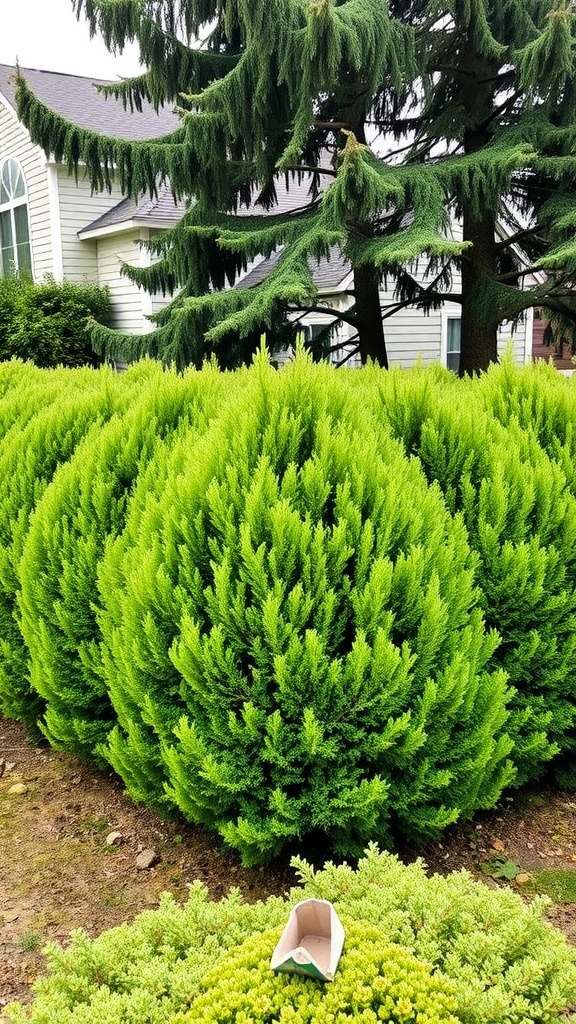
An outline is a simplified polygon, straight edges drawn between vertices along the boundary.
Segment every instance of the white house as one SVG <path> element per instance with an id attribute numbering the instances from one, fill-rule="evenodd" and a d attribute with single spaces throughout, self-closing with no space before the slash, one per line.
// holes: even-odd
<path id="1" fill-rule="evenodd" d="M 79 172 L 78 181 L 61 165 L 46 157 L 42 150 L 31 142 L 27 131 L 18 119 L 15 107 L 14 67 L 0 65 L 0 221 L 1 273 L 6 274 L 13 267 L 30 270 L 35 280 L 41 280 L 48 274 L 59 280 L 96 283 L 109 286 L 113 308 L 113 327 L 140 334 L 152 328 L 147 318 L 163 300 L 150 296 L 119 273 L 122 261 L 137 262 L 148 258 L 136 243 L 177 222 L 181 213 L 165 190 L 156 202 L 146 198 L 137 203 L 123 197 L 117 188 L 111 193 L 92 194 L 89 182 Z M 98 93 L 91 78 L 22 68 L 26 81 L 45 104 L 76 124 L 116 137 L 132 140 L 159 137 L 172 131 L 179 123 L 176 114 L 166 109 L 156 113 L 150 105 L 140 113 L 124 110 L 123 105 Z"/>
<path id="2" fill-rule="evenodd" d="M 30 270 L 36 281 L 48 274 L 59 280 L 96 283 L 109 286 L 113 309 L 113 327 L 138 334 L 152 329 L 148 317 L 169 300 L 148 294 L 120 274 L 121 262 L 141 262 L 151 258 L 136 244 L 175 224 L 181 214 L 167 189 L 160 190 L 157 201 L 145 197 L 138 202 L 122 197 L 119 190 L 94 195 L 80 172 L 77 181 L 33 143 L 16 115 L 14 67 L 0 64 L 0 274 L 9 273 L 13 267 Z M 45 104 L 72 122 L 104 134 L 132 140 L 158 137 L 170 133 L 178 123 L 177 116 L 168 108 L 157 112 L 149 105 L 140 112 L 129 112 L 123 105 L 96 92 L 93 79 L 32 69 L 21 69 L 32 89 Z M 410 366 L 420 358 L 423 362 L 439 361 L 452 368 L 458 367 L 460 314 L 458 305 L 448 303 L 428 314 L 416 309 L 403 309 L 386 321 L 385 332 L 390 365 Z M 320 306 L 343 311 L 350 302 L 351 270 L 337 251 L 330 260 L 313 269 L 319 292 Z M 512 341 L 515 359 L 522 364 L 532 358 L 532 311 L 513 330 L 504 323 L 498 335 L 502 351 Z M 258 262 L 244 277 L 241 287 L 255 285 L 270 268 L 275 257 Z M 341 348 L 333 354 L 335 363 L 341 361 L 350 347 L 351 327 L 342 323 L 336 339 Z M 304 317 L 300 323 L 311 334 L 331 321 L 331 316 L 317 312 Z M 280 209 L 291 209 L 305 201 L 297 186 L 284 195 L 279 191 Z M 382 306 L 393 305 L 393 293 L 382 292 Z"/>

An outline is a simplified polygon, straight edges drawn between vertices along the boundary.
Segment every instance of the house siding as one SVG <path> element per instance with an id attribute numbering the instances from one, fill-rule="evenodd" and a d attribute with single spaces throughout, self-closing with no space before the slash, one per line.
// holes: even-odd
<path id="1" fill-rule="evenodd" d="M 120 275 L 119 271 L 121 262 L 138 263 L 139 253 L 136 243 L 139 237 L 139 232 L 135 230 L 119 235 L 106 236 L 97 240 L 98 279 L 100 284 L 109 286 L 114 312 L 111 326 L 120 330 L 139 334 L 148 332 L 151 328 L 150 323 L 144 319 L 144 310 L 146 309 L 145 296 L 142 291 L 126 277 Z"/>
<path id="2" fill-rule="evenodd" d="M 73 176 L 67 174 L 66 169 L 60 165 L 57 168 L 60 215 L 60 226 L 62 242 L 62 259 L 63 275 L 66 280 L 78 283 L 85 281 L 98 284 L 100 275 L 98 261 L 98 245 L 94 239 L 82 240 L 78 239 L 78 232 L 120 200 L 121 195 L 118 189 L 110 193 L 92 194 L 89 182 L 83 179 L 79 170 L 78 183 Z"/>
<path id="3" fill-rule="evenodd" d="M 11 112 L 0 100 L 0 163 L 9 157 L 18 161 L 22 169 L 26 182 L 28 197 L 28 207 L 33 275 L 36 280 L 40 280 L 47 274 L 53 273 L 54 269 L 49 202 L 49 196 L 46 164 L 39 148 L 31 143 L 27 132 Z"/>

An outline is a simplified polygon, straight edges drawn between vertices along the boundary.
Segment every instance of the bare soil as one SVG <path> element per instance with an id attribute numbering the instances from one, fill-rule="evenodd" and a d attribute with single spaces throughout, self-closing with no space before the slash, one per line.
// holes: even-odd
<path id="1" fill-rule="evenodd" d="M 243 869 L 234 853 L 224 850 L 215 836 L 183 822 L 165 821 L 126 797 L 120 780 L 73 757 L 27 743 L 25 729 L 18 723 L 0 719 L 0 1018 L 4 1004 L 13 1000 L 31 1001 L 31 983 L 46 967 L 42 946 L 50 939 L 65 945 L 72 930 L 81 927 L 94 936 L 157 904 L 160 893 L 169 890 L 180 900 L 185 900 L 189 884 L 200 878 L 214 898 L 220 898 L 233 886 L 238 886 L 248 901 L 286 892 L 295 881 L 294 873 L 285 863 L 264 869 Z M 576 873 L 576 793 L 540 790 L 507 797 L 499 809 L 452 828 L 440 841 L 419 850 L 401 850 L 403 860 L 422 856 L 431 871 L 443 873 L 464 867 L 491 886 L 509 884 L 524 894 L 534 892 L 534 881 L 543 869 Z M 550 919 L 576 945 L 576 902 L 562 902 L 550 907 Z M 159 859 L 151 868 L 139 869 L 136 862 L 139 852 L 152 848 Z M 501 866 L 513 864 L 519 869 L 514 881 L 496 877 Z M 121 834 L 113 846 L 105 842 L 113 831 Z M 15 785 L 24 792 L 9 792 Z"/>

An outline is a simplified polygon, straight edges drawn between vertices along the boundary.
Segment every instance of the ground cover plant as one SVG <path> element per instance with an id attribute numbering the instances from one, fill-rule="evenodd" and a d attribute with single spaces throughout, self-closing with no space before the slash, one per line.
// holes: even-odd
<path id="1" fill-rule="evenodd" d="M 564 937 L 542 920 L 543 900 L 528 906 L 512 892 L 492 891 L 473 881 L 466 872 L 427 877 L 420 862 L 407 866 L 372 847 L 355 868 L 329 864 L 317 872 L 303 860 L 295 862 L 302 882 L 286 899 L 276 897 L 246 905 L 236 889 L 220 902 L 209 901 L 205 887 L 195 882 L 183 907 L 166 893 L 158 908 L 91 940 L 80 929 L 65 950 L 53 943 L 48 948 L 48 975 L 35 984 L 36 998 L 30 1008 L 13 1004 L 4 1011 L 8 1024 L 110 1024 L 118 1020 L 168 1024 L 248 1019 L 264 1023 L 279 1019 L 317 1022 L 351 1017 L 371 1023 L 383 1018 L 399 1022 L 459 1021 L 463 1024 L 519 1024 L 557 1021 L 576 996 L 576 960 Z M 291 907 L 297 900 L 312 895 L 332 900 L 348 934 L 334 983 L 324 986 L 308 979 L 271 974 L 269 958 Z"/>

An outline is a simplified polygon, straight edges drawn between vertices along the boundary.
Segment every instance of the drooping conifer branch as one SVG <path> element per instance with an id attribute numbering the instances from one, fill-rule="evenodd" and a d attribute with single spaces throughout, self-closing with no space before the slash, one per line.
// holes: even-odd
<path id="1" fill-rule="evenodd" d="M 114 51 L 137 42 L 146 70 L 136 78 L 104 87 L 110 102 L 178 106 L 183 124 L 168 137 L 142 144 L 102 138 L 64 121 L 37 101 L 19 77 L 19 111 L 34 140 L 76 172 L 81 162 L 93 187 L 101 191 L 117 181 L 126 195 L 153 194 L 163 180 L 188 207 L 179 226 L 148 244 L 155 261 L 149 268 L 126 268 L 126 273 L 141 286 L 179 295 L 173 307 L 159 316 L 152 333 L 129 342 L 130 352 L 153 351 L 181 364 L 215 349 L 239 355 L 264 330 L 286 337 L 291 306 L 316 303 L 310 267 L 337 243 L 353 270 L 352 305 L 358 302 L 360 282 L 375 274 L 376 287 L 362 290 L 362 304 L 368 302 L 359 331 L 360 352 L 386 363 L 377 280 L 428 280 L 439 260 L 451 266 L 435 293 L 452 296 L 452 277 L 462 271 L 462 367 L 473 372 L 495 358 L 497 325 L 555 291 L 557 272 L 576 268 L 576 158 L 576 20 L 568 0 L 510 0 L 505 12 L 486 0 L 456 0 L 445 13 L 426 0 L 406 6 L 371 0 L 130 0 L 73 0 L 75 9 Z M 278 212 L 279 192 L 301 189 L 301 173 L 310 174 L 310 210 L 300 216 Z M 270 278 L 238 297 L 234 286 L 252 259 L 274 258 Z M 528 267 L 549 273 L 550 280 L 531 288 Z M 449 225 L 453 213 L 465 228 L 462 239 Z M 495 228 L 500 217 L 512 240 L 504 241 Z M 421 305 L 421 291 L 413 289 L 413 304 Z M 254 217 L 243 216 L 259 197 Z M 512 242 L 524 250 L 509 255 Z"/>

